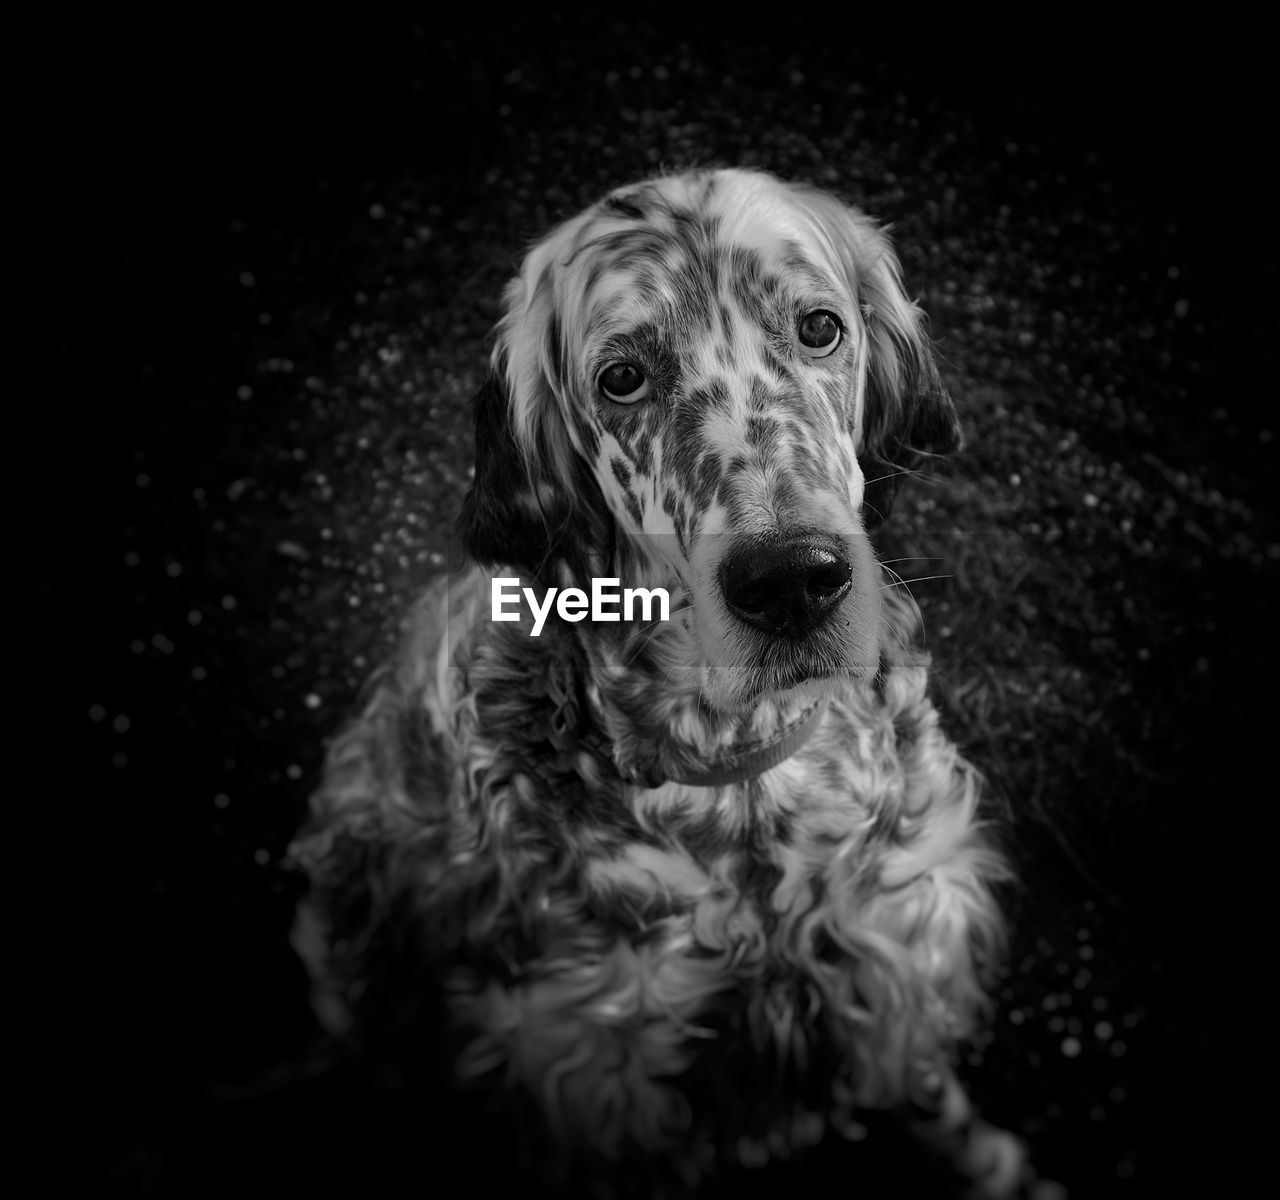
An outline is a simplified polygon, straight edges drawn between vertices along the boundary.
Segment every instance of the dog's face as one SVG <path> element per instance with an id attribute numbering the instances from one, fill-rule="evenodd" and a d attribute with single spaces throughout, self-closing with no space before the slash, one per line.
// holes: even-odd
<path id="1" fill-rule="evenodd" d="M 571 575 L 610 573 L 633 561 L 626 583 L 669 586 L 683 612 L 662 635 L 665 671 L 722 712 L 836 677 L 867 677 L 877 668 L 881 638 L 880 575 L 865 532 L 886 513 L 897 478 L 919 452 L 946 453 L 959 443 L 954 411 L 939 382 L 917 310 L 903 294 L 896 260 L 883 234 L 867 218 L 825 194 L 752 172 L 717 171 L 662 178 L 616 192 L 533 247 L 509 289 L 494 354 L 494 375 L 478 400 L 476 480 L 463 513 L 464 532 L 476 557 L 537 568 L 559 563 Z"/>

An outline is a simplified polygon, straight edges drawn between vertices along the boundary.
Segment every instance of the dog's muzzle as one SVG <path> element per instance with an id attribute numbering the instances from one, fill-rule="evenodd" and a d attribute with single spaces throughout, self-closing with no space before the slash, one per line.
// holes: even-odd
<path id="1" fill-rule="evenodd" d="M 814 631 L 829 618 L 851 589 L 852 568 L 842 545 L 831 537 L 807 534 L 778 540 L 756 541 L 739 547 L 724 560 L 719 571 L 720 586 L 730 612 L 745 624 L 772 636 L 800 640 Z"/>

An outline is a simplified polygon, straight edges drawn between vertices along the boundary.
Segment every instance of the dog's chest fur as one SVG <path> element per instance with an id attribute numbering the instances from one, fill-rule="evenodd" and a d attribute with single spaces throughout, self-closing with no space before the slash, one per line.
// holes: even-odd
<path id="1" fill-rule="evenodd" d="M 798 1148 L 818 1137 L 831 1114 L 883 1103 L 904 1091 L 900 1064 L 935 1058 L 963 1027 L 980 996 L 972 953 L 999 937 L 984 885 L 996 862 L 975 832 L 973 776 L 939 732 L 925 692 L 924 659 L 894 647 L 877 679 L 834 695 L 820 727 L 799 752 L 757 779 L 713 789 L 668 782 L 652 789 L 627 784 L 590 748 L 557 741 L 556 643 L 463 615 L 461 642 L 442 628 L 403 661 L 424 665 L 399 683 L 417 693 L 395 707 L 418 715 L 402 731 L 401 765 L 419 760 L 421 737 L 429 731 L 449 786 L 418 789 L 408 774 L 382 784 L 402 793 L 412 829 L 390 838 L 420 862 L 402 904 L 434 915 L 431 954 L 447 1000 L 460 1084 L 488 1087 L 498 1080 L 531 1097 L 564 1141 L 594 1155 L 660 1151 L 691 1138 L 709 1147 L 720 1130 L 733 1130 L 736 1156 Z"/>

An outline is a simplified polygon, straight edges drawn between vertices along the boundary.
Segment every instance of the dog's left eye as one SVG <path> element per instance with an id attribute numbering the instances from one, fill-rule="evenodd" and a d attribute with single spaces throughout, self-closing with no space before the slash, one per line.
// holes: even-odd
<path id="1" fill-rule="evenodd" d="M 598 383 L 600 389 L 607 398 L 620 403 L 634 403 L 647 397 L 650 390 L 650 382 L 639 368 L 632 363 L 621 362 L 612 364 L 604 369 L 599 376 Z"/>
<path id="2" fill-rule="evenodd" d="M 816 358 L 828 355 L 834 351 L 840 342 L 842 331 L 838 318 L 828 310 L 816 310 L 805 315 L 799 322 L 798 333 L 801 351 L 807 356 Z"/>

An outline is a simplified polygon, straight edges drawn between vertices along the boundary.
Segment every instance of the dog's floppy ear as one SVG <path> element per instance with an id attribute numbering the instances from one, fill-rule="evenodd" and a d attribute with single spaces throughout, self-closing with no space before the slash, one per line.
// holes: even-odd
<path id="1" fill-rule="evenodd" d="M 537 573 L 556 560 L 568 562 L 576 571 L 601 537 L 600 520 L 604 509 L 595 481 L 568 434 L 566 418 L 572 387 L 562 366 L 566 353 L 549 242 L 530 251 L 518 275 L 505 290 L 505 313 L 499 324 L 489 374 L 474 400 L 475 474 L 457 522 L 466 549 L 472 558 L 483 564 L 521 566 Z"/>
<path id="2" fill-rule="evenodd" d="M 899 483 L 927 457 L 948 454 L 961 447 L 961 433 L 955 409 L 938 373 L 922 310 L 904 294 L 899 263 L 883 229 L 861 212 L 816 189 L 798 186 L 818 234 L 844 272 L 864 320 L 867 343 L 866 385 L 859 432 L 859 460 L 867 484 L 863 505 L 865 525 L 872 529 L 886 519 Z"/>
<path id="3" fill-rule="evenodd" d="M 927 457 L 954 453 L 961 446 L 960 422 L 938 369 L 924 324 L 924 314 L 902 289 L 900 267 L 883 234 L 876 232 L 879 254 L 859 276 L 859 299 L 867 327 L 867 383 L 859 459 L 867 487 L 862 504 L 869 529 L 886 520 L 899 484 Z"/>
<path id="4" fill-rule="evenodd" d="M 871 529 L 887 518 L 897 489 L 906 474 L 916 469 L 925 457 L 946 455 L 961 448 L 962 434 L 955 407 L 940 376 L 921 309 L 904 294 L 899 264 L 882 233 L 875 231 L 870 249 L 879 253 L 859 273 L 859 299 L 866 325 L 868 357 L 859 459 L 866 482 L 864 509 L 866 524 Z"/>
<path id="5" fill-rule="evenodd" d="M 458 527 L 468 554 L 478 562 L 491 565 L 506 564 L 536 567 L 549 553 L 553 514 L 540 508 L 537 484 L 530 478 L 526 457 L 516 442 L 511 420 L 511 406 L 505 382 L 497 371 L 491 371 L 473 400 L 475 451 L 474 475 L 459 516 Z"/>

